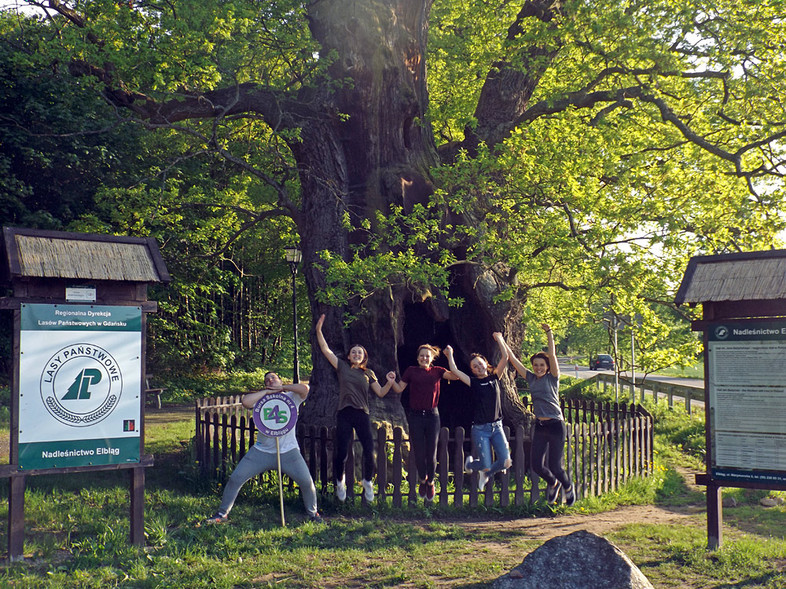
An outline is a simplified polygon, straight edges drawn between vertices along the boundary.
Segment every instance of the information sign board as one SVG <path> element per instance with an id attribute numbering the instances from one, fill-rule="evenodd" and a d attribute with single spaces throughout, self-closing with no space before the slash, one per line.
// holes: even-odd
<path id="1" fill-rule="evenodd" d="M 786 321 L 730 321 L 709 324 L 707 328 L 708 343 L 709 405 L 711 448 L 711 474 L 714 479 L 741 482 L 786 484 Z"/>

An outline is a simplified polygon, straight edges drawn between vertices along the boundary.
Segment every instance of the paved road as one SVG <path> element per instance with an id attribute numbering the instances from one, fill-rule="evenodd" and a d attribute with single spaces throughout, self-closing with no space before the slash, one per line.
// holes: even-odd
<path id="1" fill-rule="evenodd" d="M 564 362 L 560 361 L 560 367 L 562 374 L 574 376 L 585 379 L 591 378 L 594 374 L 603 373 L 613 375 L 613 371 L 609 370 L 602 370 L 592 371 L 586 366 L 577 365 L 569 362 Z M 683 385 L 684 386 L 690 386 L 703 389 L 704 385 L 703 379 L 686 378 L 655 375 L 648 375 L 646 380 L 652 381 Z"/>

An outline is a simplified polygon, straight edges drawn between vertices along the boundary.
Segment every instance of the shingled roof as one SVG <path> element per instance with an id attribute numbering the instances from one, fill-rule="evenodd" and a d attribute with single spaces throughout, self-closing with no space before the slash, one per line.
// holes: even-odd
<path id="1" fill-rule="evenodd" d="M 779 299 L 786 299 L 786 250 L 769 250 L 762 251 L 710 256 L 699 256 L 691 258 L 679 289 L 675 297 L 676 304 L 733 301 L 769 301 Z"/>
<path id="2" fill-rule="evenodd" d="M 9 278 L 55 278 L 149 283 L 169 282 L 170 278 L 155 240 L 151 238 L 46 231 L 3 227 L 5 251 L 7 258 Z"/>

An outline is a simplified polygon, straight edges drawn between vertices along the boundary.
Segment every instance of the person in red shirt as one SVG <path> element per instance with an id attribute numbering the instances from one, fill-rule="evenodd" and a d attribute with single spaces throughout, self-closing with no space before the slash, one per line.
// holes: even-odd
<path id="1" fill-rule="evenodd" d="M 433 362 L 440 354 L 439 348 L 429 344 L 423 344 L 417 350 L 417 366 L 408 366 L 399 382 L 393 381 L 392 389 L 402 394 L 408 387 L 408 395 L 402 397 L 408 421 L 411 448 L 414 454 L 419 483 L 418 496 L 429 502 L 433 501 L 435 494 L 435 479 L 437 456 L 437 443 L 441 425 L 438 407 L 440 392 L 440 384 L 442 380 L 458 380 L 454 374 L 441 366 L 434 366 Z"/>

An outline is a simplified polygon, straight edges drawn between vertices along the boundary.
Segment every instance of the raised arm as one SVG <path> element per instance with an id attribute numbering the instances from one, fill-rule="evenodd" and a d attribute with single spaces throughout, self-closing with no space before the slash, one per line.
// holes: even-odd
<path id="1" fill-rule="evenodd" d="M 449 345 L 445 347 L 444 352 L 445 356 L 447 357 L 450 370 L 460 381 L 467 385 L 470 385 L 470 377 L 466 374 L 458 369 L 456 366 L 454 358 L 454 352 L 452 346 Z"/>
<path id="2" fill-rule="evenodd" d="M 316 324 L 316 333 L 319 347 L 322 353 L 333 367 L 337 370 L 338 364 L 338 359 L 334 352 L 331 350 L 326 341 L 323 334 L 322 329 L 325 319 L 325 314 L 322 314 L 319 318 Z"/>
<path id="3" fill-rule="evenodd" d="M 547 335 L 547 340 L 548 349 L 546 353 L 549 357 L 550 367 L 550 371 L 553 376 L 559 379 L 560 375 L 560 371 L 556 353 L 556 349 L 553 336 L 553 332 L 548 324 L 544 323 L 540 325 Z"/>
<path id="4" fill-rule="evenodd" d="M 309 392 L 309 386 L 301 383 L 293 383 L 291 384 L 284 384 L 280 386 L 269 386 L 262 390 L 244 395 L 241 400 L 242 405 L 251 410 L 261 398 L 271 393 L 288 391 L 301 397 L 304 401 Z"/>
<path id="5" fill-rule="evenodd" d="M 500 332 L 493 332 L 493 338 L 497 341 L 501 356 L 500 360 L 496 366 L 494 372 L 498 378 L 501 378 L 505 371 L 509 360 L 509 352 L 505 340 Z"/>
<path id="6" fill-rule="evenodd" d="M 525 378 L 528 370 L 514 353 L 506 341 L 505 346 L 508 352 L 509 360 L 519 375 Z"/>

